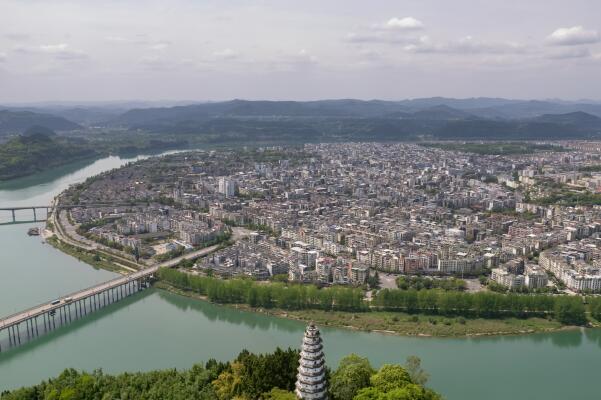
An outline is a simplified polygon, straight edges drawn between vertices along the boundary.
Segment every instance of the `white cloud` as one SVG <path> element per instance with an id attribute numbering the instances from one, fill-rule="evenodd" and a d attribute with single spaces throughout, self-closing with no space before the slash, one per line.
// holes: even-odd
<path id="1" fill-rule="evenodd" d="M 105 41 L 115 43 L 125 43 L 129 42 L 129 40 L 123 37 L 119 36 L 108 36 L 104 38 Z"/>
<path id="2" fill-rule="evenodd" d="M 214 57 L 222 59 L 233 59 L 238 57 L 239 55 L 237 52 L 229 48 L 227 48 L 222 50 L 216 51 L 213 54 Z"/>
<path id="3" fill-rule="evenodd" d="M 413 17 L 407 17 L 401 18 L 393 17 L 386 22 L 384 26 L 390 29 L 412 30 L 423 29 L 423 23 L 419 20 Z"/>
<path id="4" fill-rule="evenodd" d="M 412 44 L 416 43 L 419 38 L 414 36 L 400 35 L 396 34 L 396 32 L 379 31 L 377 32 L 361 33 L 357 33 L 353 32 L 349 33 L 345 36 L 344 40 L 351 43 L 373 43 L 396 44 Z"/>
<path id="5" fill-rule="evenodd" d="M 290 60 L 299 64 L 313 64 L 317 63 L 317 57 L 311 54 L 305 49 L 301 49 L 298 53 L 294 54 L 290 57 Z"/>
<path id="6" fill-rule="evenodd" d="M 163 40 L 150 40 L 146 34 L 138 34 L 131 36 L 108 36 L 104 37 L 104 41 L 115 44 L 119 44 L 141 46 L 151 50 L 164 50 L 173 44 L 169 41 Z"/>
<path id="7" fill-rule="evenodd" d="M 59 60 L 70 61 L 87 59 L 88 55 L 80 51 L 71 49 L 67 43 L 58 43 L 56 44 L 47 44 L 36 46 L 29 46 L 25 47 L 19 46 L 14 48 L 14 52 L 29 55 L 35 54 L 44 55 L 51 55 Z"/>
<path id="8" fill-rule="evenodd" d="M 149 48 L 153 50 L 163 50 L 170 46 L 170 43 L 168 42 L 159 42 L 149 45 Z"/>
<path id="9" fill-rule="evenodd" d="M 568 28 L 560 28 L 556 30 L 550 35 L 547 38 L 547 43 L 554 45 L 575 45 L 595 43 L 599 42 L 601 38 L 598 32 L 594 30 L 585 30 L 582 25 Z"/>
<path id="10" fill-rule="evenodd" d="M 306 49 L 302 49 L 296 52 L 284 51 L 278 51 L 276 55 L 269 60 L 254 62 L 254 66 L 259 67 L 263 70 L 282 72 L 301 71 L 313 70 L 319 63 L 318 58 Z"/>
<path id="11" fill-rule="evenodd" d="M 88 59 L 88 57 L 85 53 L 75 50 L 71 49 L 68 44 L 64 43 L 55 44 L 43 45 L 39 46 L 40 50 L 45 53 L 53 54 L 56 59 L 67 61 Z"/>
<path id="12" fill-rule="evenodd" d="M 480 41 L 469 35 L 458 40 L 442 43 L 437 43 L 433 41 L 427 36 L 421 36 L 418 42 L 405 46 L 404 49 L 409 52 L 418 53 L 444 53 L 449 54 L 453 53 L 462 54 L 500 54 L 523 53 L 527 51 L 526 47 L 520 44 L 511 42 L 492 42 Z"/>
<path id="13" fill-rule="evenodd" d="M 40 45 L 39 47 L 42 52 L 54 53 L 58 53 L 66 51 L 69 46 L 65 43 L 58 43 L 60 44 L 56 44 Z"/>
<path id="14" fill-rule="evenodd" d="M 141 60 L 141 64 L 148 69 L 153 70 L 165 70 L 169 68 L 170 66 L 168 62 L 160 57 L 156 56 L 148 56 L 150 57 L 145 57 Z"/>
<path id="15" fill-rule="evenodd" d="M 0 52 L 0 62 L 5 62 L 7 58 L 7 57 L 6 53 L 4 53 Z"/>
<path id="16" fill-rule="evenodd" d="M 554 59 L 566 59 L 583 58 L 587 58 L 592 56 L 588 48 L 567 48 L 556 52 L 548 54 L 545 58 Z"/>
<path id="17" fill-rule="evenodd" d="M 417 39 L 415 32 L 421 30 L 424 26 L 421 21 L 413 17 L 408 17 L 400 18 L 394 17 L 383 23 L 374 24 L 364 28 L 358 32 L 354 32 L 348 33 L 345 38 L 345 41 L 353 43 L 374 43 L 405 44 L 414 43 Z"/>

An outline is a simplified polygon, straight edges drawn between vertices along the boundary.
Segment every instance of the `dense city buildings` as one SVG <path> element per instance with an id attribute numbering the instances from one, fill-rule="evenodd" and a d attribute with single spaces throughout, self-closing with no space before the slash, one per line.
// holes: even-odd
<path id="1" fill-rule="evenodd" d="M 391 274 L 471 277 L 486 276 L 504 288 L 521 291 L 546 290 L 562 283 L 571 291 L 601 291 L 599 238 L 601 234 L 601 207 L 596 194 L 601 191 L 601 174 L 590 167 L 600 160 L 597 152 L 571 148 L 572 143 L 553 143 L 541 151 L 499 156 L 445 150 L 443 144 L 422 145 L 391 143 L 332 143 L 287 147 L 201 151 L 174 154 L 138 162 L 100 176 L 69 190 L 68 195 L 83 207 L 71 209 L 71 218 L 80 225 L 81 234 L 142 255 L 162 259 L 211 244 L 222 243 L 221 249 L 195 263 L 197 272 L 225 277 L 247 276 L 261 281 L 279 276 L 290 281 L 328 285 L 364 285 L 377 271 Z M 252 233 L 242 240 L 230 241 L 233 227 L 245 228 Z M 116 206 L 83 206 L 111 202 Z"/>

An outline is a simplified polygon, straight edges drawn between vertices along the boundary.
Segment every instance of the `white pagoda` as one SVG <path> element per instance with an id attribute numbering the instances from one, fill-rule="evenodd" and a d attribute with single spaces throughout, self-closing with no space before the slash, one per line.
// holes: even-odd
<path id="1" fill-rule="evenodd" d="M 297 398 L 311 400 L 325 400 L 327 397 L 327 383 L 325 377 L 325 360 L 323 352 L 323 346 L 319 329 L 311 322 L 306 328 L 302 344 L 295 391 Z"/>

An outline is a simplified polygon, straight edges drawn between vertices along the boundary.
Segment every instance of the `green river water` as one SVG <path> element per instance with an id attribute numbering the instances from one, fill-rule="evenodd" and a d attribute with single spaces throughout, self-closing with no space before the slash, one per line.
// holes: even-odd
<path id="1" fill-rule="evenodd" d="M 14 350 L 0 353 L 0 391 L 34 383 L 58 374 L 66 367 L 89 370 L 101 368 L 108 372 L 132 371 L 174 367 L 185 368 L 212 357 L 223 360 L 233 359 L 243 347 L 255 352 L 268 352 L 277 347 L 298 347 L 304 327 L 302 323 L 244 312 L 152 289 L 136 295 Z M 327 361 L 333 368 L 342 356 L 354 352 L 368 357 L 374 365 L 390 362 L 401 363 L 410 355 L 419 355 L 425 368 L 431 375 L 429 385 L 450 400 L 493 400 L 523 399 L 527 400 L 600 399 L 601 395 L 595 382 L 601 370 L 601 330 L 586 330 L 522 336 L 464 339 L 413 338 L 322 328 Z M 40 237 L 27 237 L 26 232 L 32 224 L 0 226 L 0 317 L 113 277 L 113 273 L 95 269 L 44 244 Z M 0 206 L 44 205 L 68 185 L 105 170 L 120 166 L 129 160 L 110 157 L 95 162 L 79 163 L 0 185 Z M 0 213 L 0 222 L 6 221 L 11 215 Z M 26 221 L 29 215 L 24 211 L 17 215 Z"/>

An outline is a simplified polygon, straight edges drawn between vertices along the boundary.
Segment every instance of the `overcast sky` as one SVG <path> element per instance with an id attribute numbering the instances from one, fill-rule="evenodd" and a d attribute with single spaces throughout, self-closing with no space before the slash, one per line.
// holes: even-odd
<path id="1" fill-rule="evenodd" d="M 434 96 L 462 97 L 489 96 L 516 98 L 601 99 L 601 0 L 404 0 L 388 1 L 320 0 L 278 1 L 206 0 L 131 1 L 0 0 L 0 102 L 122 100 L 219 100 L 236 98 L 257 99 L 317 99 L 328 98 L 397 99 Z"/>

